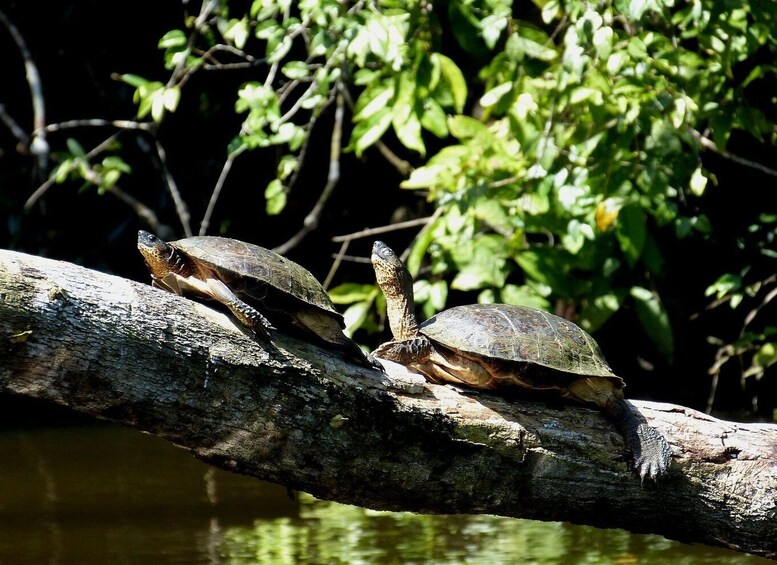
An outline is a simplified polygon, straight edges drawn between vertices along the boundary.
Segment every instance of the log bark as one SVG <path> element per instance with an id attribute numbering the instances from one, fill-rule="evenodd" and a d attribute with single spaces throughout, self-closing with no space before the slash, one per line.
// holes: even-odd
<path id="1" fill-rule="evenodd" d="M 683 541 L 722 546 L 777 559 L 777 425 L 725 422 L 682 406 L 632 400 L 644 417 L 664 434 L 674 450 L 669 474 L 657 484 L 641 481 L 628 467 L 623 439 L 597 410 L 552 400 L 517 398 L 432 384 L 396 365 L 387 364 L 387 374 L 352 365 L 327 350 L 276 333 L 273 347 L 262 347 L 239 329 L 230 318 L 206 306 L 138 283 L 66 263 L 0 250 L 0 391 L 48 400 L 165 438 L 212 465 L 312 493 L 317 497 L 379 509 L 433 513 L 486 513 L 543 520 L 556 520 L 658 534 Z"/>

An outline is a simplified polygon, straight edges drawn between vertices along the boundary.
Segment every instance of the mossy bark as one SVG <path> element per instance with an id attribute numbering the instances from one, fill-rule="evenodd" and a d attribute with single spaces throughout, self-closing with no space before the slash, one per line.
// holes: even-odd
<path id="1" fill-rule="evenodd" d="M 434 513 L 486 513 L 545 520 L 556 520 L 662 534 L 670 538 L 723 546 L 777 559 L 777 425 L 728 423 L 681 406 L 633 401 L 643 416 L 666 437 L 674 449 L 669 476 L 657 483 L 641 482 L 629 469 L 627 452 L 619 433 L 595 408 L 477 393 L 429 383 L 391 363 L 386 374 L 346 363 L 335 353 L 276 334 L 273 350 L 255 342 L 224 315 L 207 307 L 144 285 L 61 262 L 0 250 L 0 391 L 41 398 L 166 438 L 210 464 L 309 492 L 319 497 L 373 508 Z"/>

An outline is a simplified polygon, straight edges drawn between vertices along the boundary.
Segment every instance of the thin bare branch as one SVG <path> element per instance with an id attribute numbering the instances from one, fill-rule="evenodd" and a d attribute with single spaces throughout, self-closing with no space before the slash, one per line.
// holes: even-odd
<path id="1" fill-rule="evenodd" d="M 777 286 L 766 295 L 766 296 L 759 305 L 752 309 L 746 316 L 744 321 L 742 333 L 744 333 L 746 327 L 750 325 L 759 312 L 770 302 L 777 296 Z"/>
<path id="2" fill-rule="evenodd" d="M 421 218 L 400 222 L 393 224 L 367 229 L 352 233 L 333 237 L 332 242 L 344 242 L 367 237 L 371 237 L 377 235 L 394 231 L 420 226 L 424 226 L 432 222 L 439 217 L 441 209 L 438 209 L 433 215 Z"/>
<path id="3" fill-rule="evenodd" d="M 83 127 L 112 127 L 127 130 L 139 130 L 149 132 L 153 132 L 156 128 L 155 124 L 148 122 L 142 122 L 127 120 L 84 119 L 78 119 L 76 120 L 70 120 L 46 125 L 44 129 L 48 132 L 57 132 L 62 130 Z"/>
<path id="4" fill-rule="evenodd" d="M 11 115 L 6 112 L 4 104 L 0 103 L 0 119 L 11 132 L 13 136 L 17 139 L 20 144 L 24 146 L 24 151 L 26 152 L 30 142 L 30 137 L 27 133 L 14 119 Z"/>
<path id="5" fill-rule="evenodd" d="M 342 130 L 344 111 L 344 103 L 342 94 L 337 94 L 334 123 L 330 145 L 330 160 L 327 181 L 315 205 L 305 218 L 301 229 L 286 242 L 276 247 L 275 251 L 282 254 L 286 253 L 295 246 L 309 233 L 317 228 L 323 209 L 331 196 L 340 178 L 340 160 L 342 137 Z"/>
<path id="6" fill-rule="evenodd" d="M 164 239 L 173 237 L 174 232 L 172 228 L 161 222 L 155 212 L 150 208 L 122 189 L 117 184 L 105 189 L 131 208 L 140 219 L 148 225 L 155 234 Z"/>
<path id="7" fill-rule="evenodd" d="M 242 144 L 239 148 L 229 154 L 223 166 L 213 192 L 209 201 L 208 206 L 201 222 L 198 235 L 205 235 L 210 225 L 210 221 L 217 202 L 233 163 L 235 159 L 248 148 Z"/>
<path id="8" fill-rule="evenodd" d="M 45 130 L 45 106 L 40 75 L 36 65 L 23 37 L 18 29 L 2 10 L 0 10 L 0 20 L 10 33 L 24 61 L 27 81 L 29 86 L 32 100 L 33 120 L 33 129 L 30 150 L 36 157 L 37 161 L 38 173 L 41 177 L 46 175 L 48 167 L 49 146 L 46 139 Z"/>
<path id="9" fill-rule="evenodd" d="M 161 143 L 155 139 L 155 146 L 160 165 L 169 191 L 173 200 L 180 223 L 181 222 L 184 232 L 187 237 L 191 237 L 193 233 L 191 227 L 191 216 L 186 205 L 181 196 L 176 183 L 167 165 L 167 159 L 165 150 Z"/>
<path id="10" fill-rule="evenodd" d="M 348 241 L 343 241 L 337 254 L 333 257 L 333 262 L 327 275 L 322 285 L 325 290 L 328 289 L 333 279 L 335 274 L 344 258 L 347 250 L 350 244 L 350 240 L 346 240 Z"/>
<path id="11" fill-rule="evenodd" d="M 757 170 L 765 174 L 773 177 L 777 177 L 777 170 L 767 167 L 762 164 L 736 155 L 718 147 L 713 141 L 706 137 L 696 130 L 690 128 L 690 133 L 698 142 L 704 148 L 714 152 L 727 159 L 743 166 Z"/>

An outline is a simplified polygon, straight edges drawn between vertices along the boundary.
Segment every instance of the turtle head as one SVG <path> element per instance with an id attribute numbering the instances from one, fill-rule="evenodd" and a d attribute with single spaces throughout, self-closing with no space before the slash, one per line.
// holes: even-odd
<path id="1" fill-rule="evenodd" d="M 181 269 L 183 265 L 183 260 L 180 253 L 171 245 L 152 234 L 141 229 L 138 233 L 138 238 L 137 243 L 138 249 L 143 256 L 148 269 L 154 279 L 159 279 L 163 278 L 171 272 L 178 273 Z"/>
<path id="2" fill-rule="evenodd" d="M 371 260 L 376 276 L 377 283 L 387 296 L 399 296 L 404 295 L 412 301 L 413 297 L 412 292 L 412 277 L 406 266 L 391 248 L 381 241 L 375 241 L 372 249 Z"/>

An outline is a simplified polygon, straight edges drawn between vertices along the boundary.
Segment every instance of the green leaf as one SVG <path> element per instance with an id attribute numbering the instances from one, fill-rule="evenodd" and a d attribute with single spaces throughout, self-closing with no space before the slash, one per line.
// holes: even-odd
<path id="1" fill-rule="evenodd" d="M 621 249 L 628 260 L 633 265 L 638 261 L 642 252 L 646 237 L 647 231 L 645 216 L 643 212 L 638 206 L 630 204 L 621 208 L 618 214 L 616 226 L 616 233 Z"/>
<path id="2" fill-rule="evenodd" d="M 552 304 L 546 298 L 539 295 L 530 287 L 526 285 L 522 285 L 506 284 L 499 292 L 502 304 L 503 303 L 531 307 L 544 310 L 549 310 Z M 477 298 L 481 303 L 481 297 Z"/>
<path id="3" fill-rule="evenodd" d="M 354 148 L 356 155 L 360 157 L 365 150 L 379 140 L 391 124 L 392 118 L 392 112 L 391 108 L 383 108 L 369 118 L 358 123 L 352 132 L 350 145 Z"/>
<path id="4" fill-rule="evenodd" d="M 486 92 L 480 99 L 479 104 L 485 108 L 493 106 L 502 99 L 502 97 L 511 92 L 514 86 L 512 81 L 508 81 L 495 87 Z"/>
<path id="5" fill-rule="evenodd" d="M 370 311 L 372 305 L 372 301 L 356 302 L 348 308 L 344 314 L 344 320 L 346 327 L 344 333 L 351 338 L 356 330 L 363 325 Z"/>
<path id="6" fill-rule="evenodd" d="M 449 87 L 454 103 L 454 110 L 459 113 L 463 111 L 467 96 L 467 86 L 463 74 L 457 65 L 449 58 L 439 53 L 433 53 L 430 57 L 434 64 L 439 65 L 442 77 Z"/>
<path id="7" fill-rule="evenodd" d="M 302 61 L 290 61 L 284 65 L 281 69 L 282 74 L 291 79 L 296 80 L 306 78 L 310 73 L 308 65 Z"/>
<path id="8" fill-rule="evenodd" d="M 277 179 L 273 179 L 267 186 L 265 190 L 266 206 L 266 210 L 269 215 L 277 215 L 285 208 L 287 197 L 286 190 L 281 181 Z"/>
<path id="9" fill-rule="evenodd" d="M 226 28 L 223 33 L 223 36 L 226 41 L 234 44 L 239 50 L 244 48 L 249 35 L 249 24 L 247 18 L 244 18 L 239 20 L 235 19 L 229 21 Z"/>
<path id="10" fill-rule="evenodd" d="M 697 167 L 691 177 L 689 185 L 691 192 L 696 196 L 702 196 L 706 188 L 708 179 L 703 173 L 701 167 Z"/>
<path id="11" fill-rule="evenodd" d="M 444 309 L 447 298 L 448 288 L 446 281 L 442 280 L 432 282 L 422 279 L 414 282 L 414 294 L 417 303 L 422 304 L 423 315 L 427 318 Z"/>
<path id="12" fill-rule="evenodd" d="M 504 253 L 504 243 L 501 236 L 489 235 L 483 235 L 475 239 L 462 242 L 455 248 L 450 250 L 451 255 L 459 270 L 451 284 L 451 288 L 464 291 L 479 289 L 489 286 L 500 287 L 504 286 L 507 274 Z"/>
<path id="13" fill-rule="evenodd" d="M 448 128 L 452 135 L 461 140 L 472 138 L 477 136 L 492 137 L 486 125 L 474 118 L 463 115 L 456 115 L 448 118 Z"/>
<path id="14" fill-rule="evenodd" d="M 86 153 L 82 146 L 76 139 L 72 138 L 67 138 L 66 143 L 68 150 L 73 156 L 81 158 L 85 157 Z"/>
<path id="15" fill-rule="evenodd" d="M 611 292 L 603 295 L 596 296 L 591 300 L 586 300 L 579 314 L 578 322 L 583 329 L 589 332 L 594 332 L 600 327 L 616 312 L 620 309 L 624 293 Z"/>
<path id="16" fill-rule="evenodd" d="M 416 237 L 411 248 L 410 253 L 406 262 L 406 266 L 412 275 L 416 276 L 420 270 L 422 260 L 429 246 L 435 238 L 435 230 L 441 220 L 437 219 L 432 223 L 426 225 Z"/>
<path id="17" fill-rule="evenodd" d="M 284 155 L 279 161 L 277 169 L 277 178 L 284 181 L 292 175 L 297 169 L 299 164 L 298 157 L 294 155 Z"/>
<path id="18" fill-rule="evenodd" d="M 727 273 L 721 276 L 711 285 L 705 290 L 705 296 L 715 295 L 716 299 L 720 300 L 727 295 L 741 289 L 743 281 L 740 275 Z"/>
<path id="19" fill-rule="evenodd" d="M 448 135 L 447 120 L 446 114 L 438 102 L 433 99 L 428 99 L 423 102 L 423 113 L 421 117 L 421 125 L 427 130 L 439 138 L 443 138 Z"/>
<path id="20" fill-rule="evenodd" d="M 425 156 L 426 148 L 421 133 L 421 124 L 415 112 L 411 111 L 405 120 L 401 122 L 395 119 L 393 121 L 394 130 L 400 142 L 409 149 L 417 151 L 421 156 Z"/>
<path id="21" fill-rule="evenodd" d="M 355 114 L 353 119 L 358 122 L 367 119 L 382 110 L 386 110 L 389 102 L 394 97 L 395 91 L 395 87 L 394 82 L 382 82 L 365 90 L 356 102 L 354 109 Z"/>
<path id="22" fill-rule="evenodd" d="M 673 355 L 674 343 L 673 334 L 668 315 L 657 295 L 651 291 L 642 287 L 635 286 L 631 288 L 630 293 L 635 302 L 637 316 L 646 332 L 656 346 L 659 352 L 671 363 L 673 362 Z"/>
<path id="23" fill-rule="evenodd" d="M 115 169 L 121 172 L 128 174 L 132 172 L 131 168 L 121 157 L 115 156 L 107 156 L 102 161 L 102 166 L 107 169 Z"/>
<path id="24" fill-rule="evenodd" d="M 351 304 L 356 302 L 369 301 L 373 300 L 378 293 L 377 285 L 371 284 L 344 283 L 328 291 L 329 296 L 334 304 Z"/>
<path id="25" fill-rule="evenodd" d="M 570 296 L 570 283 L 568 275 L 569 264 L 568 255 L 559 253 L 557 249 L 549 247 L 535 247 L 535 248 L 523 250 L 514 257 L 516 262 L 524 272 L 525 276 L 529 279 L 545 285 L 561 296 Z"/>
<path id="26" fill-rule="evenodd" d="M 165 49 L 182 48 L 186 46 L 188 41 L 186 35 L 182 30 L 175 29 L 168 32 L 159 40 L 158 45 L 159 49 Z"/>
<path id="27" fill-rule="evenodd" d="M 137 88 L 150 82 L 146 79 L 137 75 L 131 74 L 120 74 L 120 80 Z"/>
<path id="28" fill-rule="evenodd" d="M 755 376 L 757 379 L 763 376 L 765 369 L 777 363 L 777 343 L 772 342 L 768 342 L 763 344 L 753 356 L 750 367 L 744 372 L 743 376 L 748 377 Z"/>
<path id="29" fill-rule="evenodd" d="M 270 42 L 268 42 L 267 59 L 268 63 L 273 63 L 278 62 L 286 56 L 290 50 L 293 44 L 292 40 L 288 35 L 284 35 L 279 44 L 274 45 Z"/>

